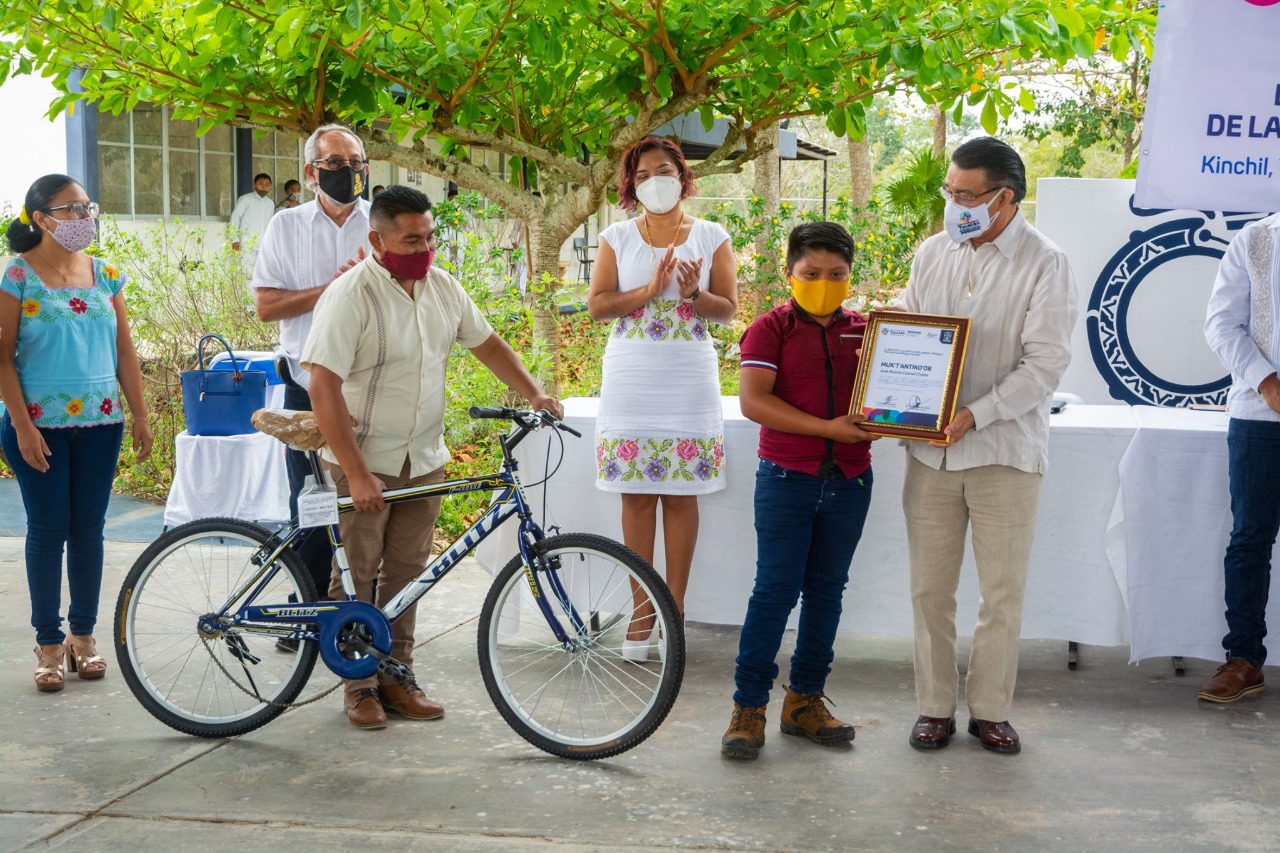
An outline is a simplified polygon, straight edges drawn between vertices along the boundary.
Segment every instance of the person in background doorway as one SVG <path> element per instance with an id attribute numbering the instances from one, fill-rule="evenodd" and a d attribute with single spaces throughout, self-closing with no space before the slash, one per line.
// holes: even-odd
<path id="1" fill-rule="evenodd" d="M 268 174 L 260 173 L 253 178 L 254 191 L 241 196 L 234 207 L 230 222 L 230 233 L 233 250 L 240 251 L 245 243 L 255 245 L 261 240 L 276 208 L 271 196 L 272 180 Z"/>
<path id="2" fill-rule="evenodd" d="M 0 426 L 0 443 L 18 482 L 27 519 L 25 561 L 36 647 L 35 686 L 44 693 L 63 689 L 66 664 L 83 679 L 101 679 L 108 668 L 93 639 L 103 572 L 103 529 L 124 430 L 122 393 L 132 415 L 132 444 L 140 462 L 149 456 L 152 444 L 139 361 L 132 340 L 124 299 L 125 275 L 105 260 L 85 254 L 97 235 L 96 208 L 81 185 L 66 175 L 54 174 L 39 178 L 28 190 L 20 214 L 8 225 L 7 238 L 12 257 L 0 279 L 0 392 L 7 405 Z M 62 630 L 61 601 L 64 547 L 70 600 L 67 614 L 70 636 Z"/>
<path id="3" fill-rule="evenodd" d="M 301 192 L 302 188 L 300 182 L 295 179 L 290 179 L 284 184 L 285 196 L 281 200 L 277 206 L 276 210 L 286 209 L 296 207 L 302 203 Z"/>

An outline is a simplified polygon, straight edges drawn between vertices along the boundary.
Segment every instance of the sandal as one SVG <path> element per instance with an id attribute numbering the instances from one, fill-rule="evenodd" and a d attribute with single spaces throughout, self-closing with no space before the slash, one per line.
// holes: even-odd
<path id="1" fill-rule="evenodd" d="M 62 690 L 64 685 L 65 647 L 60 644 L 55 646 L 49 646 L 54 652 L 46 652 L 44 647 L 37 645 L 34 650 L 37 656 L 37 667 L 34 673 L 34 678 L 37 689 L 42 692 L 50 692 Z"/>
<path id="2" fill-rule="evenodd" d="M 78 672 L 79 678 L 87 680 L 99 679 L 104 676 L 107 668 L 106 662 L 98 653 L 93 636 L 81 636 L 71 635 L 66 643 L 68 665 L 71 672 Z"/>

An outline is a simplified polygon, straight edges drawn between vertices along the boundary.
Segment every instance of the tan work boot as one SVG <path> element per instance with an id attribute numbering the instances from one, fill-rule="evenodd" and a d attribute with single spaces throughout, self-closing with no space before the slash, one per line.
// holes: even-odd
<path id="1" fill-rule="evenodd" d="M 378 695 L 384 709 L 398 713 L 410 719 L 419 720 L 433 720 L 444 716 L 444 707 L 426 696 L 414 679 L 410 678 L 402 684 L 388 684 L 378 686 Z"/>
<path id="2" fill-rule="evenodd" d="M 727 758 L 749 760 L 757 758 L 760 750 L 765 741 L 765 706 L 753 707 L 743 707 L 734 702 L 734 708 L 728 729 L 722 738 L 721 754 Z"/>
<path id="3" fill-rule="evenodd" d="M 821 692 L 806 694 L 795 693 L 787 687 L 781 719 L 781 731 L 786 734 L 804 736 L 821 745 L 833 745 L 847 743 L 855 738 L 854 726 L 835 719 L 824 703 L 825 694 Z"/>
<path id="4" fill-rule="evenodd" d="M 344 693 L 344 706 L 349 723 L 356 728 L 371 730 L 385 728 L 387 724 L 387 718 L 376 689 L 372 688 L 363 688 L 356 691 Z"/>
<path id="5" fill-rule="evenodd" d="M 1262 669 L 1241 658 L 1229 658 L 1227 662 L 1220 666 L 1214 676 L 1207 680 L 1201 687 L 1198 694 L 1199 699 L 1217 703 L 1229 703 L 1264 690 L 1264 678 Z"/>

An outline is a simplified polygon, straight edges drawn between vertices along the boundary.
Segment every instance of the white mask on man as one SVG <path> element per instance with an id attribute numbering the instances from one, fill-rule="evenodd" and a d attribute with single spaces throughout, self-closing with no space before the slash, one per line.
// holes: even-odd
<path id="1" fill-rule="evenodd" d="M 946 202 L 943 219 L 945 231 L 953 241 L 959 244 L 979 236 L 989 230 L 994 219 L 989 208 L 997 199 L 993 198 L 989 203 L 971 208 L 964 207 L 950 200 Z"/>
<path id="2" fill-rule="evenodd" d="M 655 176 L 644 181 L 636 187 L 636 195 L 647 211 L 657 214 L 663 214 L 673 209 L 681 199 L 683 189 L 681 180 L 677 177 L 665 176 Z"/>

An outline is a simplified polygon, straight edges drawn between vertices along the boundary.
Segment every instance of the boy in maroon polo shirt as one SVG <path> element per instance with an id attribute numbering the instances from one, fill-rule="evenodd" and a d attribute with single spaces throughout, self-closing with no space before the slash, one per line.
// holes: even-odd
<path id="1" fill-rule="evenodd" d="M 862 531 L 871 495 L 870 442 L 876 438 L 859 429 L 860 417 L 848 415 L 865 319 L 840 305 L 848 294 L 854 240 L 843 227 L 827 221 L 798 225 L 789 236 L 786 267 L 794 298 L 757 319 L 742 337 L 740 395 L 742 413 L 760 425 L 760 464 L 756 477 L 757 574 L 741 634 L 735 674 L 734 709 L 729 727 L 722 739 L 722 756 L 754 760 L 764 742 L 765 706 L 779 670 L 775 662 L 789 614 L 800 600 L 799 626 L 781 718 L 781 730 L 827 746 L 853 740 L 854 727 L 834 718 L 823 701 L 851 558 Z"/>

